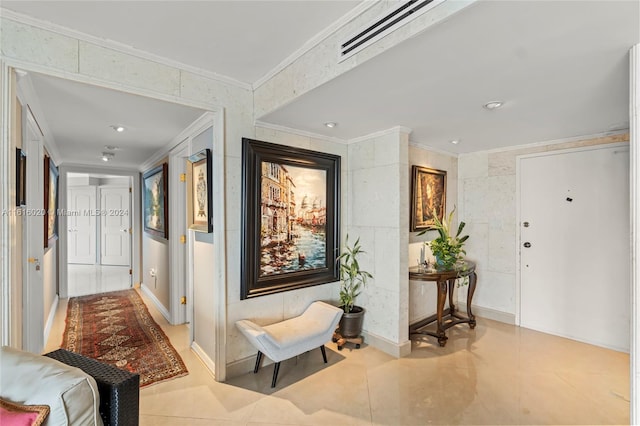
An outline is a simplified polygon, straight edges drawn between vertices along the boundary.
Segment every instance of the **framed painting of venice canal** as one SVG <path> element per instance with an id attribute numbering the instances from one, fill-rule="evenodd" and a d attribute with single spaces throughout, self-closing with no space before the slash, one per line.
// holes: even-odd
<path id="1" fill-rule="evenodd" d="M 242 193 L 243 207 L 241 277 L 241 299 L 249 298 L 321 284 L 339 281 L 339 272 L 337 263 L 339 235 L 340 156 L 243 138 L 242 161 Z"/>

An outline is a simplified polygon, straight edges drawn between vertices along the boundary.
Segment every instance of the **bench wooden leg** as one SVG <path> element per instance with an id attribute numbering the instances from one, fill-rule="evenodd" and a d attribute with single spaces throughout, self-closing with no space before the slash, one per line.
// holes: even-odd
<path id="1" fill-rule="evenodd" d="M 320 348 L 322 353 L 323 359 L 325 364 L 327 363 L 327 359 L 325 347 L 323 344 Z"/>
<path id="2" fill-rule="evenodd" d="M 260 351 L 258 351 L 255 365 L 254 369 L 254 373 L 255 375 L 258 371 L 259 370 L 263 355 Z"/>
<path id="3" fill-rule="evenodd" d="M 280 362 L 276 362 L 274 366 L 274 369 L 272 381 L 271 388 L 274 388 L 275 387 L 278 374 L 280 366 Z"/>

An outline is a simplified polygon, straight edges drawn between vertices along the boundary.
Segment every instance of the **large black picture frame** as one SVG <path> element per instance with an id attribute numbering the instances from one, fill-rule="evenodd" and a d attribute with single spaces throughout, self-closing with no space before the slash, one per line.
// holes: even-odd
<path id="1" fill-rule="evenodd" d="M 338 281 L 339 269 L 336 260 L 339 254 L 340 180 L 340 156 L 249 139 L 243 137 L 242 158 L 242 210 L 241 299 L 250 298 Z M 303 193 L 304 188 L 316 188 L 320 196 L 314 195 L 313 190 Z M 301 249 L 310 247 L 311 253 L 304 253 Z"/>

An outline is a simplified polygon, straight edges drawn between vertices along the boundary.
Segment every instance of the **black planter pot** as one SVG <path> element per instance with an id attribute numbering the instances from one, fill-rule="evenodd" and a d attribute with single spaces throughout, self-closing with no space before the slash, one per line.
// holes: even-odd
<path id="1" fill-rule="evenodd" d="M 364 308 L 357 306 L 353 306 L 352 311 L 348 313 L 344 313 L 340 321 L 339 326 L 339 331 L 341 336 L 347 338 L 354 338 L 360 336 L 362 329 L 365 310 Z"/>

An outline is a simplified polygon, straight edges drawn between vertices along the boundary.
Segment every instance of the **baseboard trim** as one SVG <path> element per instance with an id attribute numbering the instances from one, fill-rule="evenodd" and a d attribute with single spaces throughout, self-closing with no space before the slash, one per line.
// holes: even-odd
<path id="1" fill-rule="evenodd" d="M 411 353 L 411 340 L 399 344 L 391 341 L 385 338 L 369 332 L 363 331 L 364 338 L 366 343 L 396 358 L 399 358 L 407 356 Z"/>
<path id="2" fill-rule="evenodd" d="M 191 348 L 196 355 L 206 368 L 213 378 L 217 380 L 215 374 L 215 364 L 202 348 L 195 342 L 191 342 Z"/>
<path id="3" fill-rule="evenodd" d="M 149 288 L 142 283 L 140 287 L 143 293 L 153 302 L 155 306 L 162 315 L 167 321 L 171 325 L 171 317 L 169 312 L 162 304 L 153 293 Z"/>
<path id="4" fill-rule="evenodd" d="M 472 304 L 472 311 L 475 316 L 483 318 L 489 319 L 508 324 L 512 325 L 516 325 L 515 314 L 475 305 Z M 460 302 L 458 304 L 458 309 L 461 313 L 466 314 L 466 303 Z"/>
<path id="5" fill-rule="evenodd" d="M 44 333 L 44 339 L 43 341 L 45 345 L 48 340 L 55 317 L 57 309 L 59 302 L 59 296 L 56 294 L 49 313 L 45 326 Z"/>
<path id="6" fill-rule="evenodd" d="M 227 379 L 243 375 L 253 371 L 255 364 L 257 354 L 245 358 L 228 363 L 226 367 L 226 373 Z M 263 357 L 263 361 L 262 366 L 269 364 L 272 361 L 266 357 Z"/>

